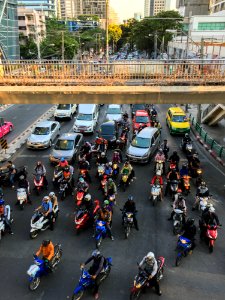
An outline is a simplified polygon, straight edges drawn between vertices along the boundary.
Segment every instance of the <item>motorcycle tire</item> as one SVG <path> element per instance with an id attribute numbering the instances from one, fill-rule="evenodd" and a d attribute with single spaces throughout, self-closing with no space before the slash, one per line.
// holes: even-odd
<path id="1" fill-rule="evenodd" d="M 102 241 L 102 237 L 97 241 L 96 242 L 96 249 L 99 249 Z"/>
<path id="2" fill-rule="evenodd" d="M 73 300 L 80 300 L 82 297 L 84 293 L 84 291 L 80 291 L 76 294 L 73 294 L 72 298 L 70 299 Z"/>
<path id="3" fill-rule="evenodd" d="M 123 185 L 123 192 L 125 192 L 126 188 L 126 183 L 123 182 L 122 187 Z"/>
<path id="4" fill-rule="evenodd" d="M 182 255 L 178 256 L 177 255 L 176 262 L 175 263 L 177 267 L 181 264 L 182 256 Z"/>
<path id="5" fill-rule="evenodd" d="M 35 239 L 38 235 L 38 231 L 36 230 L 37 231 L 30 232 L 30 237 L 31 239 Z"/>
<path id="6" fill-rule="evenodd" d="M 22 203 L 23 204 L 19 204 L 20 210 L 23 210 L 24 208 L 24 204 Z"/>
<path id="7" fill-rule="evenodd" d="M 139 299 L 141 294 L 141 290 L 136 290 L 138 291 L 131 292 L 130 296 L 130 300 L 135 300 Z"/>
<path id="8" fill-rule="evenodd" d="M 214 247 L 215 246 L 209 245 L 209 253 L 213 253 Z"/>
<path id="9" fill-rule="evenodd" d="M 30 281 L 29 288 L 31 291 L 35 291 L 38 287 L 40 283 L 40 277 L 37 277 L 33 279 L 31 283 Z"/>
<path id="10" fill-rule="evenodd" d="M 128 239 L 128 237 L 130 233 L 131 229 L 130 226 L 126 226 L 125 229 L 125 239 Z"/>
<path id="11" fill-rule="evenodd" d="M 63 194 L 60 194 L 60 201 L 64 201 L 65 197 L 65 193 L 61 193 Z"/>

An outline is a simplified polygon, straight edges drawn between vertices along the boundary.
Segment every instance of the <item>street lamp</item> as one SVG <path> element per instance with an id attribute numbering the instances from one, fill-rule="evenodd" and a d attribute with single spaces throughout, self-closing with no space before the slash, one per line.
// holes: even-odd
<path id="1" fill-rule="evenodd" d="M 108 30 L 109 24 L 109 0 L 105 0 L 106 2 L 106 63 L 110 62 L 109 61 L 109 34 Z"/>

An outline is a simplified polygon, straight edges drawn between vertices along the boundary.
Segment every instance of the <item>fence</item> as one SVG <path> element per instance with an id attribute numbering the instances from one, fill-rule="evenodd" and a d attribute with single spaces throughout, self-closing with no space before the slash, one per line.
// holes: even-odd
<path id="1" fill-rule="evenodd" d="M 0 62 L 0 85 L 61 85 L 125 85 L 134 82 L 139 82 L 139 84 L 164 85 L 199 85 L 197 84 L 212 85 L 225 84 L 225 60 L 195 60 L 185 61 L 181 60 L 157 61 L 154 60 L 146 62 L 124 62 L 102 63 L 84 62 L 86 63 L 77 63 L 73 61 L 44 61 L 46 60 L 37 61 L 31 60 L 12 61 L 4 61 Z"/>
<path id="2" fill-rule="evenodd" d="M 210 136 L 208 134 L 200 125 L 195 119 L 195 118 L 190 115 L 190 119 L 191 123 L 194 128 L 199 134 L 199 135 L 203 140 L 210 148 L 212 150 L 222 159 L 225 160 L 225 147 L 219 144 Z"/>

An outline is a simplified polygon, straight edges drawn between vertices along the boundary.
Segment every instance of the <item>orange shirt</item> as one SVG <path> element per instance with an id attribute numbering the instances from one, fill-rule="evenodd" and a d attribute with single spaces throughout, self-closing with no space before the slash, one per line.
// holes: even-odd
<path id="1" fill-rule="evenodd" d="M 51 241 L 45 248 L 42 244 L 36 254 L 38 257 L 42 252 L 43 257 L 49 260 L 51 260 L 53 258 L 54 254 L 54 245 L 52 243 Z"/>

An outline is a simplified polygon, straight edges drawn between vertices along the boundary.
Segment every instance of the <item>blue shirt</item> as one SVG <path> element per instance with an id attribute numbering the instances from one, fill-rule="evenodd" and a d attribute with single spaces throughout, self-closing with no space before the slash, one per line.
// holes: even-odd
<path id="1" fill-rule="evenodd" d="M 52 207 L 53 209 L 52 204 L 52 203 L 53 202 L 49 201 L 47 203 L 43 201 L 42 203 L 42 207 L 46 213 L 49 209 L 51 213 L 52 211 Z"/>

